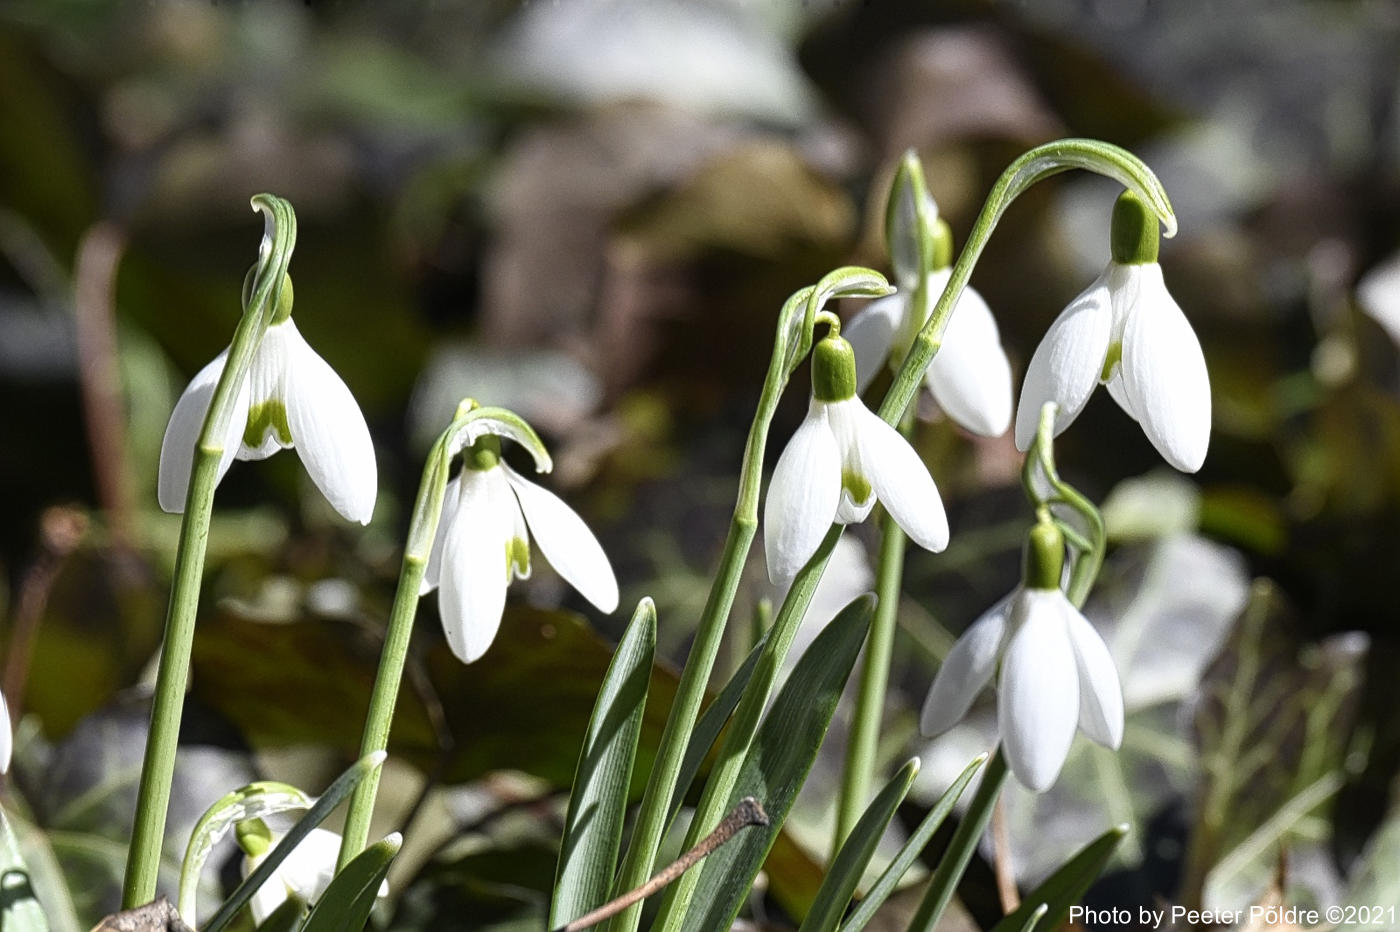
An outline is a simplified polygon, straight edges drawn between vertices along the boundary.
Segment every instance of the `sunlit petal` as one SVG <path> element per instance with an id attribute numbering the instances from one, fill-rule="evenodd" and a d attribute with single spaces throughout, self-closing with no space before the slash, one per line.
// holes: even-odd
<path id="1" fill-rule="evenodd" d="M 470 472 L 463 474 L 458 518 L 451 523 L 444 542 L 439 594 L 440 613 L 448 643 L 455 656 L 467 664 L 473 662 L 485 653 L 496 635 L 504 608 L 509 574 L 507 558 L 510 537 L 513 532 L 511 490 L 497 469 L 479 473 Z M 493 472 L 501 481 L 491 481 Z"/>
<path id="2" fill-rule="evenodd" d="M 831 403 L 826 406 L 828 423 L 835 441 L 839 459 L 841 488 L 835 520 L 843 524 L 852 524 L 864 521 L 876 503 L 875 491 L 862 458 L 865 454 L 860 445 L 860 434 L 863 414 L 868 413 L 863 403 L 857 397 L 846 401 Z"/>
<path id="3" fill-rule="evenodd" d="M 557 496 L 523 477 L 504 464 L 501 466 L 519 503 L 519 507 L 540 551 L 558 573 L 596 607 L 605 612 L 615 611 L 619 599 L 618 585 L 609 561 L 600 544 L 582 519 Z"/>
<path id="4" fill-rule="evenodd" d="M 860 460 L 878 500 L 910 538 L 921 547 L 937 553 L 948 545 L 949 527 L 943 504 L 933 479 L 920 457 L 898 431 L 862 406 L 858 409 Z"/>
<path id="5" fill-rule="evenodd" d="M 1012 377 L 1010 363 L 1002 346 L 997 325 L 991 311 L 979 294 L 970 287 L 965 289 L 949 322 L 942 345 L 926 372 L 926 381 L 935 399 L 954 421 L 972 432 L 985 436 L 1001 436 L 1010 425 L 1012 412 Z"/>
<path id="6" fill-rule="evenodd" d="M 1211 422 L 1211 400 L 1209 378 L 1200 344 L 1186 317 L 1166 289 L 1159 266 L 1141 266 L 1142 284 L 1137 304 L 1129 313 L 1123 340 L 1123 377 L 1128 399 L 1150 441 L 1169 463 L 1181 471 L 1196 472 L 1203 464 L 1208 447 Z"/>
<path id="7" fill-rule="evenodd" d="M 349 520 L 368 525 L 374 508 L 378 481 L 374 448 L 363 414 L 347 386 L 334 371 L 301 337 L 289 320 L 268 330 L 284 330 L 288 356 L 286 374 L 286 417 L 295 448 L 313 481 L 337 512 Z"/>
<path id="8" fill-rule="evenodd" d="M 1010 622 L 1012 630 L 1003 661 L 998 692 L 998 721 L 1010 770 L 1024 786 L 1041 793 L 1055 782 L 1073 740 L 1079 713 L 1079 691 L 1074 656 L 1059 608 L 1060 593 L 1027 589 L 1013 604 Z"/>
<path id="9" fill-rule="evenodd" d="M 1034 440 L 1043 403 L 1054 400 L 1059 406 L 1053 431 L 1057 436 L 1079 415 L 1099 380 L 1109 347 L 1112 325 L 1112 309 L 1105 274 L 1072 301 L 1052 324 L 1033 355 L 1025 376 L 1016 415 L 1016 446 L 1026 451 Z"/>
<path id="10" fill-rule="evenodd" d="M 183 513 L 196 446 L 214 391 L 227 359 L 227 349 L 198 372 L 180 397 L 172 413 L 163 438 L 158 469 L 158 503 L 163 510 L 173 513 Z M 235 404 L 219 465 L 218 478 L 223 478 L 239 449 L 248 406 L 248 387 L 245 379 Z"/>
<path id="11" fill-rule="evenodd" d="M 1102 745 L 1116 749 L 1121 745 L 1124 725 L 1124 701 L 1116 666 L 1106 645 L 1096 630 L 1068 600 L 1064 600 L 1062 609 L 1067 631 L 1077 662 L 1080 698 L 1079 726 L 1089 738 Z"/>
<path id="12" fill-rule="evenodd" d="M 863 392 L 879 371 L 889 360 L 891 350 L 908 309 L 908 294 L 897 293 L 871 302 L 842 327 L 841 335 L 851 344 L 855 355 L 858 393 Z"/>
<path id="13" fill-rule="evenodd" d="M 813 554 L 833 521 L 841 494 L 840 453 L 828 423 L 827 406 L 813 400 L 808 414 L 780 456 L 769 485 L 764 512 L 765 554 L 770 578 L 779 585 L 791 580 Z"/>
<path id="14" fill-rule="evenodd" d="M 979 693 L 991 679 L 996 669 L 1006 631 L 1009 608 L 1014 593 L 1001 600 L 970 626 L 956 642 L 942 664 L 923 705 L 920 721 L 920 732 L 927 737 L 939 735 L 953 726 L 966 714 Z"/>

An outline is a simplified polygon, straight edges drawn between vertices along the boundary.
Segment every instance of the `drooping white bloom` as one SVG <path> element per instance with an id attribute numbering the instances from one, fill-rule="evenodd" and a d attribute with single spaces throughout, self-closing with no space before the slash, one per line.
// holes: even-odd
<path id="1" fill-rule="evenodd" d="M 788 582 L 815 552 L 833 521 L 848 524 L 863 521 L 878 500 L 915 543 L 936 553 L 947 546 L 950 529 L 937 487 L 919 456 L 899 432 L 868 410 L 855 394 L 854 355 L 849 343 L 837 335 L 830 335 L 818 342 L 812 353 L 813 393 L 807 415 L 780 457 L 771 480 L 764 512 L 766 557 L 770 578 L 779 585 Z"/>
<path id="2" fill-rule="evenodd" d="M 1059 589 L 1022 586 L 991 608 L 958 639 L 938 672 L 921 711 L 920 730 L 930 738 L 950 729 L 966 714 L 980 690 L 990 682 L 1000 662 L 997 711 L 998 725 L 1011 771 L 1024 786 L 1040 793 L 1055 783 L 1077 728 L 1097 743 L 1115 749 L 1121 744 L 1124 722 L 1122 690 L 1113 660 L 1102 638 Z"/>
<path id="3" fill-rule="evenodd" d="M 1114 256 L 1104 273 L 1060 314 L 1033 355 L 1026 374 L 1017 413 L 1016 444 L 1026 451 L 1034 440 L 1041 408 L 1048 400 L 1059 404 L 1053 431 L 1058 436 L 1081 412 L 1096 385 L 1103 382 L 1116 402 L 1141 425 L 1150 442 L 1174 468 L 1193 473 L 1203 465 L 1209 441 L 1211 410 L 1209 379 L 1200 343 L 1185 316 L 1166 288 L 1160 267 L 1156 262 L 1156 220 L 1126 191 L 1114 208 Z"/>
<path id="4" fill-rule="evenodd" d="M 261 460 L 284 448 L 294 447 L 316 486 L 341 516 L 368 525 L 377 493 L 377 475 L 374 448 L 364 417 L 345 383 L 301 336 L 290 316 L 268 326 L 237 396 L 218 473 L 221 480 L 234 459 Z M 195 447 L 217 383 L 227 361 L 227 349 L 195 376 L 176 404 L 163 439 L 159 465 L 158 500 L 165 512 L 180 513 L 184 508 Z"/>
<path id="5" fill-rule="evenodd" d="M 312 830 L 278 866 L 271 877 L 253 895 L 249 903 L 255 922 L 260 925 L 292 895 L 309 905 L 314 904 L 325 892 L 334 877 L 342 838 L 338 833 L 316 827 Z M 263 852 L 255 856 L 245 854 L 242 866 L 243 877 L 247 878 L 263 861 L 283 836 L 275 832 Z M 384 898 L 390 891 L 385 881 L 376 895 Z"/>
<path id="6" fill-rule="evenodd" d="M 460 475 L 448 484 L 435 539 L 420 591 L 421 595 L 440 587 L 439 607 L 448 643 L 456 657 L 469 664 L 482 656 L 495 638 L 503 613 L 507 587 L 512 578 L 528 578 L 530 571 L 530 533 L 553 568 L 599 610 L 611 613 L 620 601 L 616 578 L 603 549 L 581 518 L 558 497 L 517 473 L 493 452 L 482 460 L 469 457 Z"/>
<path id="7" fill-rule="evenodd" d="M 937 403 L 958 425 L 983 436 L 1002 436 L 1010 425 L 1012 412 L 1012 380 L 1010 364 L 1001 343 L 997 323 L 984 299 L 970 286 L 963 291 L 950 318 L 941 345 L 925 373 L 925 383 Z M 857 390 L 863 392 L 883 364 L 900 365 L 904 352 L 893 352 L 902 342 L 905 346 L 927 319 L 913 320 L 913 291 L 908 289 L 870 303 L 847 324 L 843 332 L 855 350 L 858 379 Z M 952 276 L 950 267 L 930 272 L 927 285 L 932 307 Z"/>

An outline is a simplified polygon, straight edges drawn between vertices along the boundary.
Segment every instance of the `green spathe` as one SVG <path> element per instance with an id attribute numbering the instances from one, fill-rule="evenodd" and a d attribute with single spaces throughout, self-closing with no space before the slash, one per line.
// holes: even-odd
<path id="1" fill-rule="evenodd" d="M 1110 239 L 1113 260 L 1119 264 L 1139 265 L 1156 263 L 1158 259 L 1159 236 L 1158 227 L 1158 218 L 1139 196 L 1130 190 L 1124 190 L 1115 202 L 1112 214 Z"/>
<path id="2" fill-rule="evenodd" d="M 812 353 L 812 377 L 814 397 L 819 401 L 828 403 L 848 400 L 855 397 L 857 382 L 854 351 L 850 343 L 836 333 L 831 333 L 816 344 Z"/>
<path id="3" fill-rule="evenodd" d="M 1064 556 L 1064 540 L 1062 532 L 1052 523 L 1042 520 L 1034 526 L 1027 536 L 1024 559 L 1024 584 L 1028 589 L 1058 590 L 1063 570 Z"/>

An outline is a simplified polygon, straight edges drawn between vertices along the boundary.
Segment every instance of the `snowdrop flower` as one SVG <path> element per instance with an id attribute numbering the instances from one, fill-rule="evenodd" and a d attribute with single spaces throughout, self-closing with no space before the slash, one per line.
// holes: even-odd
<path id="1" fill-rule="evenodd" d="M 442 511 L 420 594 L 440 587 L 439 606 L 447 640 L 454 654 L 466 664 L 481 658 L 495 638 L 504 609 L 507 586 L 512 579 L 530 576 L 530 533 L 553 568 L 599 610 L 610 613 L 619 605 L 618 584 L 605 552 L 580 517 L 557 496 L 523 477 L 500 459 L 500 438 L 485 434 L 466 453 L 461 474 L 447 485 Z"/>
<path id="2" fill-rule="evenodd" d="M 1122 691 L 1114 662 L 1102 638 L 1059 589 L 1063 555 L 1063 538 L 1055 526 L 1041 522 L 1028 535 L 1025 583 L 986 612 L 959 638 L 939 670 L 921 711 L 920 731 L 929 738 L 945 732 L 965 716 L 980 690 L 991 680 L 999 665 L 997 719 L 1009 767 L 1018 780 L 1033 792 L 1043 792 L 1054 783 L 1065 760 L 1077 727 L 1098 744 L 1115 749 L 1121 744 L 1124 722 Z"/>
<path id="3" fill-rule="evenodd" d="M 314 904 L 325 892 L 335 875 L 338 855 L 342 840 L 338 833 L 315 827 L 280 864 L 269 879 L 253 895 L 249 903 L 255 922 L 260 925 L 292 895 L 309 905 Z M 271 832 L 261 820 L 253 819 L 238 823 L 236 830 L 238 842 L 245 852 L 241 873 L 245 879 L 253 873 L 282 838 L 282 833 Z M 377 895 L 382 898 L 389 894 L 388 884 L 383 882 Z"/>
<path id="4" fill-rule="evenodd" d="M 970 286 L 963 290 L 948 323 L 941 346 L 925 373 L 925 383 L 937 403 L 956 423 L 975 433 L 990 437 L 1003 435 L 1010 425 L 1012 412 L 1012 370 L 1001 343 L 997 323 L 984 299 Z M 933 270 L 926 276 L 929 301 L 920 312 L 914 309 L 914 288 L 902 283 L 900 292 L 870 303 L 847 324 L 845 334 L 855 351 L 858 392 L 863 392 L 883 364 L 898 366 L 951 276 L 952 235 L 945 221 L 938 219 L 933 224 Z"/>
<path id="5" fill-rule="evenodd" d="M 1104 273 L 1059 315 L 1031 359 L 1022 389 L 1016 423 L 1016 444 L 1024 452 L 1034 440 L 1041 406 L 1051 399 L 1060 405 L 1053 432 L 1058 436 L 1079 415 L 1097 383 L 1103 382 L 1116 402 L 1141 425 L 1152 444 L 1174 468 L 1193 473 L 1202 466 L 1209 442 L 1211 407 L 1209 380 L 1201 347 L 1186 317 L 1166 289 L 1157 259 L 1157 220 L 1135 195 L 1125 191 L 1115 204 L 1112 222 L 1112 259 Z"/>
<path id="6" fill-rule="evenodd" d="M 349 520 L 369 524 L 378 488 L 374 449 L 364 417 L 348 388 L 330 366 L 308 345 L 291 319 L 292 289 L 289 277 L 284 282 L 277 311 L 256 351 L 237 398 L 217 476 L 222 479 L 234 459 L 257 460 L 294 446 L 311 478 L 337 512 Z M 170 513 L 183 512 L 196 444 L 217 383 L 227 361 L 227 349 L 196 375 L 175 405 L 163 439 L 159 465 L 158 498 L 161 508 Z"/>
<path id="7" fill-rule="evenodd" d="M 920 458 L 899 432 L 869 411 L 857 396 L 854 350 L 839 334 L 839 320 L 823 311 L 831 332 L 814 346 L 811 356 L 813 391 L 807 415 L 779 459 L 771 481 L 764 513 L 766 558 L 770 577 L 778 585 L 790 581 L 816 550 L 833 521 L 845 524 L 863 521 L 878 500 L 910 538 L 924 548 L 936 552 L 946 548 L 950 531 L 937 487 Z"/>

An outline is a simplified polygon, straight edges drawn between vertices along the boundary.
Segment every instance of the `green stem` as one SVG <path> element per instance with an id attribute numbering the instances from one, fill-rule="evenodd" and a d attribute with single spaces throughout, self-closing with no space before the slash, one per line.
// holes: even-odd
<path id="1" fill-rule="evenodd" d="M 994 186 L 932 314 L 917 336 L 879 410 L 879 416 L 893 426 L 899 422 L 915 396 L 926 369 L 938 349 L 949 318 L 992 231 L 1010 203 L 1038 180 L 1074 168 L 1083 168 L 1113 177 L 1135 192 L 1165 222 L 1168 237 L 1175 232 L 1175 219 L 1160 183 L 1145 164 L 1124 149 L 1094 140 L 1068 139 L 1034 148 L 1012 163 Z M 733 789 L 743 759 L 757 731 L 757 721 L 801 617 L 842 529 L 834 523 L 821 547 L 796 578 L 766 644 L 760 662 L 729 727 L 717 763 L 711 774 L 686 840 L 693 842 L 717 823 Z M 699 877 L 688 873 L 672 888 L 658 918 L 657 929 L 675 931 L 684 917 Z M 818 295 L 812 294 L 804 321 L 810 325 Z"/>
<path id="2" fill-rule="evenodd" d="M 425 558 L 405 553 L 398 585 L 392 607 L 379 667 L 371 695 L 360 751 L 361 756 L 386 749 L 419 599 L 419 591 L 426 566 Z M 349 805 L 337 867 L 340 871 L 363 850 L 367 842 L 381 771 L 376 768 L 355 789 Z"/>
<path id="3" fill-rule="evenodd" d="M 252 198 L 253 207 L 266 215 L 266 227 L 252 296 L 235 330 L 224 367 L 213 394 L 195 450 L 177 550 L 171 590 L 123 890 L 123 907 L 129 909 L 154 900 L 174 769 L 205 556 L 218 471 L 238 395 L 254 355 L 279 301 L 296 236 L 295 216 L 289 203 L 265 193 Z"/>
<path id="4" fill-rule="evenodd" d="M 749 749 L 756 734 L 768 698 L 799 625 L 844 528 L 842 524 L 833 524 L 811 559 L 796 575 L 771 629 L 753 674 L 734 712 L 682 847 L 687 849 L 717 824 L 727 811 L 730 797 Z M 701 872 L 692 871 L 680 878 L 669 891 L 654 926 L 659 932 L 681 928 Z"/>
<path id="5" fill-rule="evenodd" d="M 835 295 L 878 296 L 889 291 L 883 276 L 865 269 L 844 267 L 790 296 L 779 317 L 774 347 L 753 422 L 746 441 L 736 504 L 724 545 L 716 578 L 711 588 L 659 744 L 625 858 L 614 889 L 619 894 L 641 885 L 650 877 L 667 822 L 669 805 L 719 650 L 750 547 L 756 534 L 764 457 L 769 428 L 784 388 L 812 342 L 812 327 L 822 306 Z M 640 923 L 642 903 L 636 903 L 614 918 L 608 928 L 613 932 L 634 932 Z"/>
<path id="6" fill-rule="evenodd" d="M 892 655 L 907 538 L 894 520 L 885 512 L 882 523 L 882 537 L 877 573 L 877 605 L 867 643 L 848 747 L 839 800 L 836 831 L 832 850 L 834 856 L 863 813 L 868 800 L 873 779 Z"/>
<path id="7" fill-rule="evenodd" d="M 538 468 L 546 471 L 551 465 L 547 452 L 529 425 L 510 412 L 500 408 L 481 408 L 468 398 L 459 405 L 456 416 L 436 441 L 428 454 L 410 522 L 400 574 L 362 737 L 361 758 L 386 750 L 419 600 L 421 585 L 441 517 L 446 485 L 452 458 L 463 444 L 484 434 L 510 436 L 530 449 Z M 336 869 L 342 869 L 366 848 L 381 772 L 377 768 L 356 786 L 350 802 Z M 468 426 L 479 421 L 476 431 Z"/>

